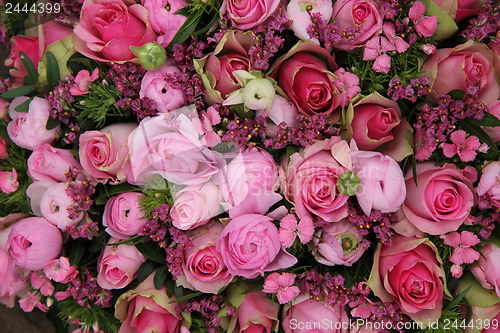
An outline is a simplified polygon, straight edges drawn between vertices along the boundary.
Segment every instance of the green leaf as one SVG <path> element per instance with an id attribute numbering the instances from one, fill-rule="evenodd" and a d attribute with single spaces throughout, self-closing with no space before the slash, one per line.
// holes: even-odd
<path id="1" fill-rule="evenodd" d="M 219 17 L 218 15 L 214 14 L 213 13 L 213 17 L 211 21 L 203 28 L 194 32 L 193 31 L 193 35 L 200 35 L 204 34 L 218 21 Z"/>
<path id="2" fill-rule="evenodd" d="M 489 113 L 485 113 L 483 118 L 480 120 L 478 120 L 474 118 L 467 118 L 467 121 L 473 125 L 478 126 L 493 127 L 500 126 L 500 119 L 499 119 L 495 116 L 494 115 Z"/>
<path id="3" fill-rule="evenodd" d="M 137 276 L 137 278 L 138 282 L 142 282 L 152 273 L 156 266 L 157 265 L 153 262 L 151 261 L 147 261 L 143 263 L 138 271 Z"/>
<path id="4" fill-rule="evenodd" d="M 165 283 L 166 291 L 166 293 L 169 298 L 172 298 L 174 294 L 174 282 L 171 280 L 170 280 Z"/>
<path id="5" fill-rule="evenodd" d="M 156 273 L 154 277 L 154 285 L 157 290 L 161 289 L 167 277 L 168 273 L 168 266 L 166 265 L 162 265 L 164 266 L 160 266 Z"/>
<path id="6" fill-rule="evenodd" d="M 196 293 L 189 294 L 181 297 L 169 302 L 170 304 L 177 303 L 189 300 L 193 298 L 198 297 L 204 295 L 204 293 L 200 292 L 194 292 Z"/>
<path id="7" fill-rule="evenodd" d="M 297 146 L 287 146 L 286 150 L 287 160 L 287 165 L 290 160 L 290 157 L 295 153 L 299 152 L 299 147 Z"/>
<path id="8" fill-rule="evenodd" d="M 86 248 L 86 242 L 82 239 L 76 239 L 72 244 L 69 251 L 69 256 L 70 264 L 73 266 L 78 264 L 82 258 L 85 252 Z"/>
<path id="9" fill-rule="evenodd" d="M 16 146 L 14 142 L 10 139 L 10 135 L 9 137 L 6 127 L 6 124 L 1 124 L 0 127 L 0 137 L 2 137 L 8 144 L 12 146 Z"/>
<path id="10" fill-rule="evenodd" d="M 34 98 L 30 98 L 28 99 L 22 103 L 18 105 L 15 109 L 15 111 L 20 112 L 28 112 L 29 108 L 29 105 L 33 99 Z"/>
<path id="11" fill-rule="evenodd" d="M 195 30 L 202 16 L 202 12 L 191 12 L 184 23 L 174 37 L 170 43 L 167 48 L 171 49 L 174 44 L 180 44 L 186 40 Z"/>
<path id="12" fill-rule="evenodd" d="M 59 125 L 59 121 L 51 117 L 49 117 L 46 124 L 46 128 L 47 130 L 51 130 L 55 128 Z"/>
<path id="13" fill-rule="evenodd" d="M 418 186 L 417 181 L 417 163 L 414 153 L 411 158 L 412 165 L 413 179 L 414 177 L 415 186 L 419 187 Z"/>
<path id="14" fill-rule="evenodd" d="M 9 90 L 3 93 L 0 97 L 7 99 L 12 99 L 17 97 L 24 96 L 30 93 L 35 89 L 35 85 L 27 85 L 21 87 Z"/>
<path id="15" fill-rule="evenodd" d="M 471 286 L 469 286 L 464 290 L 447 305 L 443 311 L 447 311 L 447 310 L 451 309 L 459 304 L 465 296 L 468 291 L 473 287 Z"/>
<path id="16" fill-rule="evenodd" d="M 19 51 L 19 55 L 23 65 L 28 75 L 33 81 L 34 82 L 36 82 L 38 78 L 38 74 L 35 66 L 31 60 L 23 51 Z"/>
<path id="17" fill-rule="evenodd" d="M 188 17 L 190 14 L 189 8 L 188 7 L 184 7 L 180 9 L 173 13 L 175 14 L 182 15 Z"/>
<path id="18" fill-rule="evenodd" d="M 135 245 L 138 250 L 147 258 L 155 262 L 162 264 L 162 265 L 166 263 L 166 257 L 161 248 L 153 242 L 149 242 L 145 243 L 139 243 Z"/>
<path id="19" fill-rule="evenodd" d="M 465 91 L 460 89 L 454 89 L 447 93 L 447 95 L 448 95 L 455 100 L 463 100 L 465 96 Z"/>
<path id="20" fill-rule="evenodd" d="M 58 84 L 60 79 L 60 75 L 59 66 L 57 61 L 55 57 L 51 52 L 47 52 L 46 57 L 47 55 L 47 81 L 51 90 L 53 90 Z"/>
<path id="21" fill-rule="evenodd" d="M 104 190 L 100 192 L 98 196 L 94 202 L 98 205 L 105 205 L 109 198 L 114 195 L 129 192 L 136 190 L 136 188 L 128 183 L 121 183 L 123 184 L 116 185 L 111 187 L 110 189 L 104 188 Z"/>

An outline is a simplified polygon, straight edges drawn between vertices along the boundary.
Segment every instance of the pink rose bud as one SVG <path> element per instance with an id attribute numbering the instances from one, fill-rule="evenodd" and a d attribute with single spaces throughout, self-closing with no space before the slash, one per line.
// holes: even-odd
<path id="1" fill-rule="evenodd" d="M 278 318 L 279 304 L 276 303 L 268 299 L 264 293 L 257 291 L 256 291 L 239 296 L 244 298 L 235 315 L 232 319 L 229 325 L 228 333 L 247 332 L 271 332 L 278 324 Z"/>
<path id="2" fill-rule="evenodd" d="M 166 48 L 176 34 L 187 19 L 187 17 L 180 14 L 176 14 L 177 11 L 187 6 L 187 2 L 183 0 L 142 0 L 143 5 L 148 11 L 148 16 L 149 22 L 154 31 L 159 34 L 157 41 L 160 45 Z"/>
<path id="3" fill-rule="evenodd" d="M 140 193 L 130 192 L 120 194 L 109 199 L 105 206 L 102 222 L 106 228 L 106 232 L 116 239 L 126 239 L 139 233 L 143 228 L 147 221 L 148 220 L 143 218 L 144 214 L 140 208 L 140 198 L 144 195 Z"/>
<path id="4" fill-rule="evenodd" d="M 79 162 L 77 162 L 70 150 L 55 148 L 48 144 L 44 144 L 36 147 L 30 156 L 27 161 L 28 169 L 28 175 L 35 181 L 53 181 L 62 182 L 66 181 L 66 173 L 70 168 L 79 171 L 81 170 L 81 166 Z"/>
<path id="5" fill-rule="evenodd" d="M 245 0 L 241 1 L 227 0 L 222 4 L 221 15 L 227 14 L 228 18 L 233 23 L 236 28 L 244 30 L 248 30 L 261 24 L 276 11 L 280 3 L 280 0 L 261 0 L 251 1 Z"/>

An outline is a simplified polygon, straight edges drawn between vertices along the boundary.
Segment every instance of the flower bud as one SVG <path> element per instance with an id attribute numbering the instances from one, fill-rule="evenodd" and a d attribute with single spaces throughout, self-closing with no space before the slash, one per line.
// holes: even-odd
<path id="1" fill-rule="evenodd" d="M 137 56 L 140 63 L 143 68 L 147 70 L 156 70 L 160 68 L 165 63 L 166 59 L 166 52 L 164 48 L 159 44 L 155 42 L 145 43 L 142 47 L 130 46 L 130 50 Z"/>

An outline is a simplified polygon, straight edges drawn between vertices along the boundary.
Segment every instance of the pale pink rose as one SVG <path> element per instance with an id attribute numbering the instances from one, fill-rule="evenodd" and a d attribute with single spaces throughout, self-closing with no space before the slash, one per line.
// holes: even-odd
<path id="1" fill-rule="evenodd" d="M 313 243 L 311 247 L 313 255 L 318 262 L 324 265 L 332 266 L 337 265 L 342 265 L 350 267 L 354 263 L 362 256 L 367 247 L 362 243 L 363 238 L 359 232 L 358 228 L 348 221 L 344 220 L 336 223 L 331 223 L 327 226 L 319 229 L 313 238 Z"/>
<path id="2" fill-rule="evenodd" d="M 12 119 L 7 126 L 7 131 L 12 141 L 17 145 L 23 148 L 32 150 L 38 146 L 47 143 L 52 143 L 58 136 L 61 129 L 60 125 L 51 130 L 47 130 L 46 126 L 51 110 L 49 103 L 44 98 L 34 97 L 30 103 L 28 112 L 16 112 L 15 108 L 29 98 L 25 97 L 18 97 L 12 101 L 9 107 L 9 114 Z"/>
<path id="3" fill-rule="evenodd" d="M 186 21 L 187 17 L 176 13 L 179 9 L 186 7 L 187 2 L 182 0 L 142 0 L 142 3 L 149 13 L 148 17 L 152 28 L 158 35 L 157 42 L 165 48 L 169 45 L 175 35 Z"/>
<path id="4" fill-rule="evenodd" d="M 445 276 L 442 266 L 442 262 L 433 243 L 427 239 L 423 239 L 399 236 L 394 236 L 392 246 L 379 245 L 375 253 L 373 266 L 368 283 L 375 295 L 385 302 L 396 302 L 402 311 L 415 321 L 433 322 L 440 318 L 444 293 L 449 296 L 449 292 L 444 288 Z"/>
<path id="5" fill-rule="evenodd" d="M 481 284 L 483 288 L 487 289 L 494 290 L 500 298 L 500 267 L 498 264 L 498 260 L 500 253 L 500 248 L 492 242 L 486 242 L 486 245 L 478 249 L 481 255 L 480 255 L 478 261 L 471 266 L 471 272 Z"/>
<path id="6" fill-rule="evenodd" d="M 202 185 L 191 185 L 184 188 L 175 194 L 176 197 L 170 211 L 170 215 L 172 219 L 172 224 L 176 227 L 182 230 L 193 229 L 208 222 L 213 217 L 219 214 L 220 205 L 219 196 L 219 188 L 213 183 L 209 182 Z"/>
<path id="7" fill-rule="evenodd" d="M 103 289 L 119 289 L 123 288 L 132 282 L 136 278 L 139 268 L 147 259 L 139 252 L 135 246 L 123 244 L 118 245 L 106 245 L 98 260 L 98 268 L 97 282 Z M 108 244 L 117 243 L 119 240 L 110 237 Z"/>
<path id="8" fill-rule="evenodd" d="M 286 10 L 286 17 L 293 22 L 290 27 L 298 38 L 305 41 L 310 39 L 314 42 L 319 45 L 317 38 L 311 38 L 307 30 L 312 23 L 311 20 L 311 14 L 315 14 L 317 13 L 321 14 L 321 19 L 326 22 L 329 22 L 332 15 L 333 9 L 332 1 L 324 0 L 314 0 L 305 2 L 301 0 L 291 0 L 288 4 Z"/>
<path id="9" fill-rule="evenodd" d="M 477 194 L 481 196 L 486 194 L 494 206 L 500 208 L 500 162 L 495 161 L 488 164 L 483 170 L 479 183 L 477 187 Z"/>
<path id="10" fill-rule="evenodd" d="M 112 197 L 106 202 L 102 220 L 103 226 L 107 227 L 106 232 L 116 239 L 125 239 L 138 234 L 143 228 L 148 219 L 144 219 L 144 214 L 140 208 L 140 198 L 144 196 L 143 194 L 134 192 L 127 192 Z"/>
<path id="11" fill-rule="evenodd" d="M 170 65 L 166 62 L 160 69 L 147 71 L 141 82 L 140 97 L 145 98 L 146 97 L 156 102 L 156 108 L 159 113 L 164 113 L 181 107 L 185 102 L 185 96 L 183 90 L 174 88 L 166 78 L 173 78 L 181 73 L 179 69 L 175 66 Z"/>
<path id="12" fill-rule="evenodd" d="M 71 95 L 76 96 L 87 94 L 91 83 L 99 78 L 99 69 L 95 68 L 91 75 L 87 70 L 80 70 L 75 78 L 75 83 L 76 85 L 70 88 L 70 91 Z"/>
<path id="13" fill-rule="evenodd" d="M 272 107 L 270 109 L 258 110 L 256 112 L 256 118 L 261 116 L 267 118 L 266 125 L 266 134 L 268 137 L 272 137 L 276 135 L 278 130 L 278 125 L 284 123 L 286 127 L 293 127 L 297 126 L 298 122 L 297 116 L 298 118 L 299 113 L 295 105 L 282 96 L 276 94 Z"/>
<path id="14" fill-rule="evenodd" d="M 52 259 L 58 257 L 62 247 L 62 236 L 59 229 L 43 218 L 35 217 L 30 217 L 17 222 L 12 228 L 5 249 L 16 265 L 27 270 L 40 270 Z"/>
<path id="15" fill-rule="evenodd" d="M 152 332 L 177 333 L 183 320 L 177 303 L 169 303 L 175 299 L 175 296 L 171 298 L 168 297 L 164 286 L 158 290 L 154 287 L 154 278 L 155 272 L 154 272 L 136 288 L 123 293 L 118 299 L 115 308 L 115 315 L 122 323 L 120 328 L 120 332 Z"/>
<path id="16" fill-rule="evenodd" d="M 124 168 L 128 162 L 129 155 L 128 138 L 130 133 L 137 128 L 137 124 L 127 123 L 120 123 L 107 126 L 99 131 L 96 130 L 84 132 L 79 139 L 79 154 L 80 162 L 85 172 L 94 178 L 102 180 L 105 182 L 109 179 L 116 181 L 122 181 L 126 179 Z"/>
<path id="17" fill-rule="evenodd" d="M 148 10 L 134 1 L 114 0 L 85 0 L 82 7 L 80 17 L 80 22 L 74 27 L 73 43 L 77 51 L 92 59 L 104 62 L 116 61 L 121 62 L 129 61 L 137 57 L 129 49 L 130 46 L 141 46 L 145 44 L 156 40 L 157 36 L 151 27 L 148 20 Z"/>
<path id="18" fill-rule="evenodd" d="M 343 306 L 339 305 L 331 306 L 315 299 L 306 294 L 302 294 L 292 301 L 291 305 L 285 305 L 283 309 L 283 315 L 282 326 L 285 333 L 306 333 L 310 332 L 319 333 L 346 333 L 349 331 L 345 328 L 349 326 L 348 318 Z M 324 322 L 328 324 L 325 326 L 317 327 L 313 327 L 315 322 Z"/>
<path id="19" fill-rule="evenodd" d="M 368 216 L 372 210 L 378 210 L 384 213 L 396 212 L 404 201 L 406 196 L 406 187 L 403 173 L 398 164 L 393 159 L 378 152 L 356 151 L 351 151 L 351 155 L 353 167 L 353 171 L 360 179 L 360 187 L 356 193 L 358 201 L 364 213 Z"/>
<path id="20" fill-rule="evenodd" d="M 227 14 L 229 20 L 233 23 L 235 28 L 244 30 L 248 30 L 261 24 L 276 11 L 281 0 L 245 0 L 241 1 L 229 0 L 225 0 L 222 5 L 221 10 L 221 15 Z"/>
<path id="21" fill-rule="evenodd" d="M 278 229 L 272 222 L 271 218 L 263 215 L 255 214 L 245 214 L 232 219 L 226 226 L 223 231 L 221 236 L 217 242 L 216 248 L 221 254 L 230 274 L 243 277 L 249 279 L 255 278 L 265 272 L 290 267 L 296 263 L 297 259 L 282 249 L 279 239 Z"/>
<path id="22" fill-rule="evenodd" d="M 13 167 L 12 171 L 0 171 L 0 191 L 7 194 L 17 191 L 19 184 L 19 183 L 17 179 L 17 172 Z"/>
<path id="23" fill-rule="evenodd" d="M 409 222 L 422 232 L 428 233 L 434 235 L 440 235 L 448 232 L 457 230 L 460 225 L 464 222 L 469 215 L 470 211 L 476 200 L 476 196 L 471 181 L 464 177 L 454 165 L 450 164 L 446 164 L 442 167 L 435 166 L 432 162 L 417 164 L 417 172 L 418 186 L 416 186 L 410 169 L 405 178 L 406 182 L 406 198 L 402 207 L 405 215 Z"/>
<path id="24" fill-rule="evenodd" d="M 216 244 L 221 234 L 224 227 L 219 221 L 214 220 L 210 223 L 188 232 L 188 236 L 193 246 L 185 248 L 184 252 L 184 256 L 182 264 L 183 274 L 177 277 L 177 284 L 192 289 L 206 293 L 211 293 L 216 294 L 233 280 L 233 276 L 229 273 L 220 253 L 216 250 Z"/>
<path id="25" fill-rule="evenodd" d="M 370 0 L 339 0 L 341 1 L 336 1 L 333 7 L 332 20 L 340 26 L 340 33 L 344 32 L 349 33 L 350 28 L 356 31 L 353 36 L 353 38 L 342 38 L 340 42 L 334 45 L 337 48 L 343 50 L 350 51 L 358 47 L 362 47 L 371 37 L 376 36 L 382 32 L 383 16 L 377 2 Z"/>
<path id="26" fill-rule="evenodd" d="M 351 164 L 348 143 L 337 137 L 333 137 L 322 141 L 318 141 L 311 145 L 290 156 L 289 162 L 286 168 L 286 186 L 284 192 L 287 199 L 295 205 L 296 213 L 300 219 L 308 216 L 313 218 L 313 221 L 317 217 L 330 222 L 338 221 L 347 216 L 347 202 L 348 196 L 340 193 L 337 188 L 337 182 L 340 176 L 345 172 L 351 169 Z"/>
<path id="27" fill-rule="evenodd" d="M 78 274 L 77 267 L 75 266 L 71 266 L 68 258 L 61 256 L 60 258 L 51 260 L 47 263 L 43 269 L 44 273 L 45 273 L 46 277 L 56 282 L 67 283 Z"/>
<path id="28" fill-rule="evenodd" d="M 3 248 L 0 248 L 0 303 L 1 303 L 11 308 L 15 305 L 15 298 L 26 289 L 24 281 L 20 278 L 15 276 L 13 270 L 13 263 Z"/>
<path id="29" fill-rule="evenodd" d="M 75 201 L 67 194 L 68 185 L 65 183 L 55 183 L 46 190 L 41 198 L 39 205 L 41 214 L 46 220 L 55 225 L 60 229 L 64 230 L 80 222 L 84 216 L 84 211 L 80 212 L 77 216 L 73 216 L 70 212 L 70 208 L 75 206 Z"/>
<path id="30" fill-rule="evenodd" d="M 72 170 L 81 171 L 81 166 L 79 162 L 77 162 L 70 150 L 55 148 L 48 144 L 44 144 L 36 147 L 30 156 L 27 161 L 28 169 L 28 175 L 35 181 L 53 181 L 62 182 L 66 180 L 66 172 L 71 168 Z"/>
<path id="31" fill-rule="evenodd" d="M 490 136 L 493 141 L 500 141 L 500 126 L 495 126 L 497 127 L 482 127 L 483 130 Z M 489 109 L 489 113 L 490 113 L 497 118 L 500 119 L 500 101 L 498 100 L 493 101 L 488 107 Z"/>

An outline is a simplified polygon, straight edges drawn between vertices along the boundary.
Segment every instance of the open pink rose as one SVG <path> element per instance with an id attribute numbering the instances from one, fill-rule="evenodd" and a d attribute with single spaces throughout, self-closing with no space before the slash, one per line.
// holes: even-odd
<path id="1" fill-rule="evenodd" d="M 385 302 L 396 302 L 402 311 L 415 321 L 433 322 L 440 318 L 443 298 L 445 293 L 449 295 L 445 285 L 445 276 L 442 266 L 442 262 L 433 243 L 427 239 L 412 238 L 400 236 L 394 236 L 392 246 L 379 245 L 375 253 L 373 266 L 368 283 L 375 295 Z"/>
<path id="2" fill-rule="evenodd" d="M 183 24 L 184 24 L 187 18 L 186 16 L 175 13 L 182 8 L 186 7 L 187 2 L 183 0 L 142 0 L 143 5 L 148 11 L 149 15 L 148 15 L 151 26 L 155 32 L 159 34 L 157 41 L 159 44 L 166 48 L 170 43 Z"/>
<path id="3" fill-rule="evenodd" d="M 82 7 L 80 17 L 80 22 L 75 26 L 74 30 L 73 43 L 77 51 L 92 59 L 104 62 L 119 61 L 129 61 L 137 57 L 129 49 L 130 46 L 141 46 L 145 44 L 156 40 L 157 36 L 151 27 L 148 20 L 148 10 L 141 5 L 129 0 L 85 0 Z"/>
<path id="4" fill-rule="evenodd" d="M 70 150 L 55 148 L 48 144 L 44 144 L 36 147 L 30 156 L 27 161 L 28 169 L 28 175 L 35 181 L 53 181 L 62 182 L 66 180 L 65 176 L 65 172 L 69 170 L 70 168 L 77 171 L 81 171 L 81 166 L 79 162 L 77 162 Z"/>
<path id="5" fill-rule="evenodd" d="M 248 30 L 261 24 L 274 13 L 280 3 L 280 0 L 245 0 L 241 1 L 229 0 L 225 0 L 222 5 L 221 10 L 221 14 L 227 14 L 229 20 L 233 22 L 234 26 L 239 29 Z"/>
<path id="6" fill-rule="evenodd" d="M 144 218 L 144 214 L 140 208 L 140 198 L 144 195 L 136 192 L 128 192 L 126 193 L 122 193 L 109 199 L 106 203 L 102 220 L 103 226 L 107 227 L 106 232 L 116 239 L 126 239 L 137 234 L 141 231 L 148 220 Z"/>
<path id="7" fill-rule="evenodd" d="M 495 290 L 496 294 L 500 297 L 500 266 L 498 263 L 498 259 L 500 255 L 500 249 L 497 245 L 492 242 L 487 242 L 485 246 L 481 247 L 479 250 L 481 254 L 478 261 L 471 266 L 471 272 L 481 284 L 483 288 L 493 290 Z"/>
<path id="8" fill-rule="evenodd" d="M 500 162 L 495 161 L 488 164 L 484 169 L 481 176 L 479 183 L 477 187 L 477 194 L 481 196 L 486 194 L 494 206 L 500 208 Z"/>

